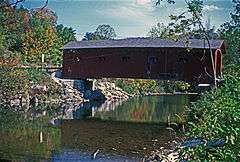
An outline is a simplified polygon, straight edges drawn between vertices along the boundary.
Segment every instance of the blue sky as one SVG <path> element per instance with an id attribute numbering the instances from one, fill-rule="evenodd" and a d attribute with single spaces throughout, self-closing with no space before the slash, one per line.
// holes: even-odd
<path id="1" fill-rule="evenodd" d="M 76 30 L 79 41 L 87 31 L 94 31 L 99 24 L 108 24 L 114 27 L 117 34 L 118 38 L 131 37 L 141 37 L 146 36 L 151 27 L 159 22 L 167 24 L 169 20 L 168 16 L 171 14 L 178 14 L 186 9 L 183 0 L 176 0 L 176 4 L 172 5 L 165 3 L 159 6 L 155 6 L 155 0 L 49 0 L 49 3 L 48 7 L 55 11 L 58 16 L 58 23 L 61 23 L 66 26 L 71 26 Z M 211 23 L 217 27 L 229 19 L 229 14 L 231 10 L 231 0 L 204 0 L 204 17 L 205 21 L 208 17 L 211 19 Z M 27 7 L 32 8 L 40 6 L 43 4 L 44 0 L 26 0 L 25 5 Z"/>

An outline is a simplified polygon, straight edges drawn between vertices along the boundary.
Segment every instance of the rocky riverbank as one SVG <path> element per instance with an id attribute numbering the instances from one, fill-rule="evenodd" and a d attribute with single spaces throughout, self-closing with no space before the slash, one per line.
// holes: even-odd
<path id="1" fill-rule="evenodd" d="M 51 78 L 57 83 L 64 89 L 64 94 L 72 99 L 72 100 L 77 99 L 82 99 L 83 103 L 85 101 L 97 101 L 114 100 L 123 99 L 125 100 L 132 96 L 131 95 L 125 92 L 120 88 L 115 85 L 115 83 L 108 82 L 100 79 L 101 80 L 78 80 L 62 79 L 61 77 L 61 73 L 62 72 L 58 71 L 51 74 Z"/>
<path id="2" fill-rule="evenodd" d="M 64 103 L 78 103 L 78 104 L 86 102 L 91 101 L 103 102 L 107 100 L 110 101 L 115 101 L 120 99 L 127 100 L 131 95 L 125 92 L 120 88 L 115 85 L 114 83 L 99 79 L 100 80 L 79 80 L 61 79 L 61 71 L 57 71 L 48 75 L 48 81 L 41 83 L 30 82 L 29 88 L 27 92 L 20 92 L 16 95 L 11 98 L 10 101 L 10 106 L 28 106 L 35 105 L 39 103 L 59 104 Z"/>

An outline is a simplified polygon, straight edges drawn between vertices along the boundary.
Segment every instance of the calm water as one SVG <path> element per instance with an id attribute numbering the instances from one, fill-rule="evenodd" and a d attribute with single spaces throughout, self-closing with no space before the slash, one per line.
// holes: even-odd
<path id="1" fill-rule="evenodd" d="M 95 30 L 99 24 L 108 24 L 114 27 L 116 31 L 118 37 L 122 38 L 123 37 L 146 36 L 151 27 L 159 22 L 168 24 L 169 20 L 169 14 L 178 14 L 182 13 L 185 9 L 184 0 L 176 0 L 176 5 L 168 5 L 164 3 L 160 6 L 154 6 L 156 0 L 50 0 L 48 7 L 55 11 L 58 16 L 58 23 L 73 27 L 77 32 L 78 39 L 82 39 L 83 35 L 87 32 Z M 211 19 L 211 24 L 218 28 L 220 24 L 222 24 L 230 18 L 229 14 L 232 8 L 231 4 L 231 0 L 203 0 L 204 2 L 203 15 L 204 13 L 204 20 Z M 44 0 L 29 0 L 24 3 L 24 7 L 33 8 L 43 5 Z"/>
<path id="2" fill-rule="evenodd" d="M 166 122 L 170 120 L 170 122 L 184 123 L 185 110 L 190 100 L 188 96 L 168 96 L 144 97 L 134 98 L 128 101 L 123 102 L 107 102 L 102 104 L 98 103 L 87 103 L 76 106 L 67 105 L 57 106 L 46 106 L 41 105 L 34 108 L 39 110 L 32 110 L 27 114 L 12 112 L 2 109 L 0 113 L 0 159 L 26 161 L 118 161 L 138 161 L 153 150 L 159 149 L 161 147 L 168 147 L 168 142 L 181 139 L 181 133 L 176 133 L 168 129 Z M 97 150 L 99 150 L 95 160 L 91 154 Z M 43 112 L 42 107 L 48 111 L 46 115 L 42 117 Z"/>

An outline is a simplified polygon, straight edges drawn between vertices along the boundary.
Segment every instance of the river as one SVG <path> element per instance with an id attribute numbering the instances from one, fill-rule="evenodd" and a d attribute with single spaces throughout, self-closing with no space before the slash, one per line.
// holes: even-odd
<path id="1" fill-rule="evenodd" d="M 1 109 L 0 116 L 0 160 L 30 161 L 122 161 L 140 161 L 145 155 L 149 155 L 151 151 L 159 149 L 161 147 L 168 147 L 170 142 L 174 140 L 180 140 L 183 136 L 181 132 L 182 125 L 186 122 L 186 111 L 189 104 L 192 99 L 188 96 L 184 95 L 170 95 L 166 96 L 150 96 L 133 98 L 127 101 L 96 103 L 86 103 L 75 106 L 67 104 L 59 106 L 39 105 L 26 113 L 19 108 L 19 111 L 12 111 Z M 176 131 L 169 129 L 173 127 Z M 180 123 L 177 127 L 175 123 Z M 96 156 L 94 159 L 94 152 Z"/>

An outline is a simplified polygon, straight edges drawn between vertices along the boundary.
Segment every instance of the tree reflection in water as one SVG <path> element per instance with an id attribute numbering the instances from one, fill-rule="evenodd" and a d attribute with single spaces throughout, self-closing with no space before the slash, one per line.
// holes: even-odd
<path id="1" fill-rule="evenodd" d="M 133 98 L 127 101 L 96 103 L 92 102 L 79 105 L 70 104 L 70 105 L 55 106 L 41 105 L 34 110 L 39 109 L 28 115 L 24 113 L 15 112 L 2 108 L 0 112 L 0 158 L 12 160 L 15 159 L 22 159 L 28 161 L 50 160 L 55 158 L 60 159 L 68 152 L 74 153 L 78 158 L 82 159 L 87 155 L 87 159 L 91 158 L 91 153 L 100 148 L 99 158 L 120 158 L 109 155 L 112 154 L 135 157 L 142 157 L 150 152 L 163 146 L 167 147 L 169 141 L 180 139 L 182 135 L 173 133 L 166 129 L 166 124 L 169 115 L 171 118 L 171 122 L 184 122 L 185 107 L 189 104 L 189 98 L 186 96 L 151 96 L 147 97 L 141 97 Z M 51 126 L 49 120 L 55 115 L 54 119 L 61 121 L 59 127 Z M 43 111 L 47 111 L 46 116 L 41 116 Z M 182 118 L 181 120 L 175 115 L 177 114 Z M 61 115 L 59 117 L 59 111 Z M 163 126 L 161 123 L 165 123 Z"/>
<path id="2" fill-rule="evenodd" d="M 95 118 L 99 118 L 105 120 L 128 121 L 138 122 L 159 123 L 165 123 L 169 122 L 168 116 L 172 122 L 181 123 L 185 121 L 185 111 L 190 102 L 188 96 L 179 95 L 177 96 L 155 96 L 139 97 L 131 99 L 125 102 L 114 102 L 101 105 L 99 108 L 94 108 L 94 114 L 93 114 Z"/>

